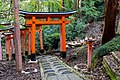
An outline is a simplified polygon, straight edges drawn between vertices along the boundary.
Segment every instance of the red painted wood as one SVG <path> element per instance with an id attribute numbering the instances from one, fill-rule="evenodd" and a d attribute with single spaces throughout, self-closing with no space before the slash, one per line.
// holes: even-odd
<path id="1" fill-rule="evenodd" d="M 38 28 L 42 25 L 55 25 L 53 24 L 57 25 L 61 25 L 60 30 L 60 44 L 61 42 L 60 46 L 60 49 L 61 51 L 66 53 L 66 32 L 65 25 L 69 23 L 70 23 L 70 21 L 65 19 L 66 18 L 75 13 L 77 11 L 69 12 L 63 12 L 59 13 L 61 12 L 51 13 L 45 12 L 41 13 L 37 12 L 30 12 L 20 11 L 20 15 L 21 14 L 25 15 L 23 16 L 26 20 L 26 25 L 25 23 L 26 27 L 31 27 L 31 40 L 32 38 L 31 42 L 31 46 L 32 54 L 36 53 L 35 52 L 35 40 L 36 36 L 35 33 L 37 32 L 36 27 L 38 27 Z M 40 43 L 41 49 L 43 49 L 42 36 L 42 31 L 40 31 Z M 53 18 L 57 18 L 58 20 L 55 19 L 54 21 Z M 30 42 L 30 39 L 29 40 Z M 29 46 L 30 48 L 30 45 Z"/>
<path id="2" fill-rule="evenodd" d="M 62 20 L 62 24 L 60 28 L 60 41 L 61 45 L 60 43 L 60 49 L 62 52 L 66 52 L 66 32 L 65 25 L 64 20 L 65 22 L 65 17 L 63 15 Z"/>
<path id="3" fill-rule="evenodd" d="M 36 37 L 36 33 L 35 35 L 36 31 L 36 26 L 35 21 L 36 19 L 34 15 L 32 18 L 33 23 L 32 24 L 31 32 L 32 38 L 32 42 L 31 40 L 32 44 L 31 43 L 32 47 L 32 54 L 35 54 L 35 49 L 36 51 L 35 47 Z"/>
<path id="4" fill-rule="evenodd" d="M 93 42 L 92 41 L 88 41 L 88 49 L 87 62 L 88 68 L 92 67 L 91 66 L 92 56 L 92 44 Z"/>
<path id="5" fill-rule="evenodd" d="M 40 45 L 41 51 L 43 49 L 43 45 L 42 36 L 42 28 L 40 27 L 39 37 L 40 39 Z"/>
<path id="6" fill-rule="evenodd" d="M 1 39 L 1 32 L 0 34 L 0 60 L 2 60 L 2 50 Z"/>

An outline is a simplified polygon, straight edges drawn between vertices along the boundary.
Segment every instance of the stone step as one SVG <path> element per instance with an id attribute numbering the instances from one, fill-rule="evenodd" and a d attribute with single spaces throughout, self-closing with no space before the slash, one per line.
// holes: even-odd
<path id="1" fill-rule="evenodd" d="M 112 52 L 112 55 L 119 64 L 120 64 L 120 52 L 118 51 L 114 51 L 116 52 Z"/>
<path id="2" fill-rule="evenodd" d="M 103 59 L 103 66 L 105 67 L 106 71 L 111 78 L 111 80 L 120 80 L 120 68 L 119 70 L 120 65 L 113 56 L 114 55 L 106 55 L 108 56 L 104 56 Z"/>
<path id="3" fill-rule="evenodd" d="M 40 64 L 41 74 L 42 80 L 84 80 L 83 76 L 81 76 L 72 70 L 70 67 L 66 66 L 66 64 L 64 63 L 56 57 L 54 56 L 47 55 L 45 56 L 40 57 Z"/>

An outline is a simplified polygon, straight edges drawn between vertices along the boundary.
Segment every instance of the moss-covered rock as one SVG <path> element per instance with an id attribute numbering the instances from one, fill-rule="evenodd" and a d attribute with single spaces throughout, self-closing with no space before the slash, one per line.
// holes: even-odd
<path id="1" fill-rule="evenodd" d="M 112 39 L 112 40 L 101 46 L 94 51 L 93 52 L 93 58 L 97 57 L 101 57 L 110 53 L 111 52 L 115 51 L 119 51 L 120 49 L 120 36 L 116 36 L 116 37 Z"/>

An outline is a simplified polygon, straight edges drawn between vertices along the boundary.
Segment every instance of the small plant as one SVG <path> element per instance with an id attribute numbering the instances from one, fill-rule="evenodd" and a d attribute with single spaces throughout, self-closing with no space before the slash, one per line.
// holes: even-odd
<path id="1" fill-rule="evenodd" d="M 5 27 L 2 25 L 0 25 L 0 29 L 3 29 Z"/>

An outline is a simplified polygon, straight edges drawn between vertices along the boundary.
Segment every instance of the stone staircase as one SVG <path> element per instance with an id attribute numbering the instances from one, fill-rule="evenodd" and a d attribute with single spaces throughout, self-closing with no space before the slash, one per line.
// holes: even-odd
<path id="1" fill-rule="evenodd" d="M 79 73 L 78 73 L 72 69 L 72 68 L 68 66 L 58 58 L 55 56 L 45 55 L 44 57 L 44 55 L 40 57 L 40 64 L 41 74 L 42 80 L 86 80 L 82 77 L 84 76 L 79 75 Z"/>
<path id="2" fill-rule="evenodd" d="M 120 80 L 120 52 L 116 51 L 117 52 L 113 52 L 111 53 L 113 54 L 109 55 L 103 57 L 103 65 L 105 68 L 108 75 L 110 76 L 111 80 Z"/>

